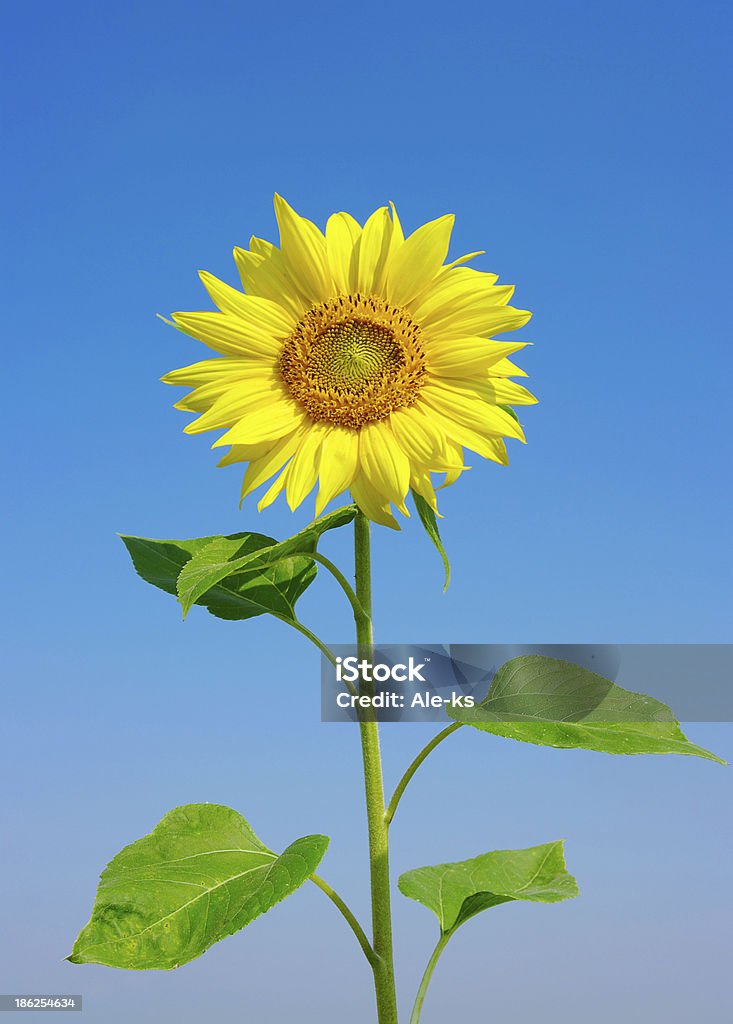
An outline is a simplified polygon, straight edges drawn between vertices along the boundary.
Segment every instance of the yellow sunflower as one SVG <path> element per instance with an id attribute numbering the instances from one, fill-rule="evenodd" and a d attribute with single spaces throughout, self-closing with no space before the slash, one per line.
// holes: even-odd
<path id="1" fill-rule="evenodd" d="M 226 429 L 212 447 L 231 446 L 219 465 L 248 462 L 242 488 L 242 499 L 276 475 L 257 506 L 261 511 L 283 491 L 292 510 L 318 485 L 316 514 L 345 490 L 372 521 L 397 528 L 392 503 L 406 515 L 405 497 L 412 487 L 438 511 L 432 473 L 446 474 L 442 487 L 455 481 L 464 469 L 464 448 L 503 465 L 508 462 L 504 438 L 524 439 L 522 428 L 508 407 L 535 403 L 535 397 L 509 377 L 526 375 L 508 357 L 528 343 L 490 340 L 494 335 L 524 326 L 532 314 L 508 305 L 514 287 L 497 285 L 497 276 L 464 266 L 478 251 L 446 264 L 454 216 L 444 216 L 423 225 L 405 239 L 394 205 L 377 209 L 362 226 L 346 212 L 330 216 L 324 234 L 275 195 L 281 247 L 252 236 L 249 249 L 233 249 L 244 291 L 233 288 L 204 271 L 199 275 L 219 311 L 172 313 L 175 327 L 207 344 L 218 356 L 172 372 L 162 378 L 166 383 L 194 388 L 175 408 L 202 414 L 184 428 L 189 434 Z"/>

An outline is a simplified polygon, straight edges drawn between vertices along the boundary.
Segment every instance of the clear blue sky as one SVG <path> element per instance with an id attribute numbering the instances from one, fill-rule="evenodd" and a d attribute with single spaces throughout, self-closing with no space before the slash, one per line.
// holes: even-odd
<path id="1" fill-rule="evenodd" d="M 455 253 L 486 248 L 480 266 L 517 285 L 517 304 L 535 310 L 522 359 L 542 404 L 526 412 L 528 446 L 513 445 L 509 470 L 480 464 L 445 496 L 443 533 L 454 564 L 454 583 L 443 597 L 438 560 L 416 526 L 375 538 L 377 629 L 383 642 L 729 642 L 731 610 L 730 346 L 729 7 L 719 2 L 581 3 L 305 5 L 47 2 L 5 6 L 4 331 L 13 364 L 5 376 L 5 677 L 2 722 L 4 808 L 1 988 L 84 992 L 88 1024 L 198 1020 L 372 1024 L 368 984 L 348 935 L 318 892 L 304 893 L 179 973 L 134 975 L 59 963 L 91 905 L 97 874 L 107 859 L 177 803 L 208 799 L 236 806 L 272 846 L 314 830 L 334 835 L 324 871 L 363 911 L 366 892 L 356 739 L 347 728 L 319 724 L 318 660 L 274 620 L 231 626 L 196 612 L 182 625 L 175 603 L 135 579 L 115 532 L 184 537 L 254 528 L 283 537 L 307 521 L 309 511 L 238 509 L 238 470 L 215 470 L 207 439 L 188 439 L 160 374 L 202 356 L 200 347 L 156 321 L 153 313 L 206 306 L 197 268 L 236 281 L 230 250 L 253 233 L 273 237 L 273 190 L 317 221 L 344 207 L 360 217 L 392 198 L 408 228 L 448 211 L 456 213 Z M 731 875 L 722 855 L 730 815 L 729 772 L 710 764 L 550 751 L 460 734 L 425 769 L 394 832 L 396 869 L 568 836 L 568 858 L 585 895 L 563 907 L 502 907 L 469 926 L 442 963 L 423 1020 L 531 1022 L 688 1021 L 726 1016 Z M 433 922 L 420 907 L 398 903 L 400 973 L 406 1001 L 426 954 Z M 304 617 L 335 642 L 349 640 L 348 619 L 326 581 L 302 602 Z M 398 725 L 385 736 L 390 781 L 430 732 Z M 733 757 L 731 727 L 695 725 L 691 737 Z M 327 549 L 344 562 L 348 545 L 337 537 Z"/>

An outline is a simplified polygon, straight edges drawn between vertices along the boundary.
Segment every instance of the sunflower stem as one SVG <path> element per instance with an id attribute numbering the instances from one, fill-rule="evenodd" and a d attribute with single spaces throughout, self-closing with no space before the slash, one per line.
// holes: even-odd
<path id="1" fill-rule="evenodd" d="M 393 819 L 402 796 L 409 783 L 421 765 L 435 748 L 445 739 L 461 727 L 462 723 L 452 723 L 435 736 L 418 754 L 405 772 L 397 786 L 385 814 L 385 821 L 388 827 Z"/>
<path id="2" fill-rule="evenodd" d="M 442 933 L 431 956 L 421 981 L 417 994 L 410 1019 L 410 1024 L 419 1024 L 422 1008 L 431 978 L 436 965 L 450 937 L 450 932 Z"/>
<path id="3" fill-rule="evenodd" d="M 359 717 L 368 830 L 373 934 L 372 946 L 377 959 L 373 967 L 378 1024 L 398 1024 L 393 954 L 388 834 L 388 827 L 385 820 L 385 801 L 378 725 L 374 707 L 359 710 Z M 371 583 L 370 523 L 363 513 L 358 512 L 354 522 L 356 596 L 365 616 L 355 617 L 359 659 L 373 660 L 373 646 Z M 368 690 L 368 684 L 362 682 L 362 687 Z"/>
<path id="4" fill-rule="evenodd" d="M 313 874 L 310 879 L 332 902 L 336 906 L 351 928 L 370 965 L 374 969 L 379 961 L 358 920 L 346 903 L 330 885 L 317 875 Z"/>

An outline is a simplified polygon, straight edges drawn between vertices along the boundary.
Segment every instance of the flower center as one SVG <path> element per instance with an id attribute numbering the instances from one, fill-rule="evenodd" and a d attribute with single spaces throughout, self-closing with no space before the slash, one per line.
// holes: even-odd
<path id="1" fill-rule="evenodd" d="M 393 411 L 415 403 L 426 375 L 424 354 L 419 328 L 404 309 L 391 305 L 379 297 L 356 294 L 336 298 L 316 305 L 306 312 L 284 345 L 279 363 L 281 377 L 290 395 L 317 421 L 357 429 L 369 423 L 382 420 Z"/>

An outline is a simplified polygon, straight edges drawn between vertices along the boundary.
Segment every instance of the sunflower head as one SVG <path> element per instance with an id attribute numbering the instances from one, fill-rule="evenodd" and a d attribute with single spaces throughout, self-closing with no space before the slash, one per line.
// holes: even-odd
<path id="1" fill-rule="evenodd" d="M 362 226 L 346 212 L 330 216 L 325 234 L 276 195 L 275 207 L 280 233 L 280 247 L 253 236 L 249 249 L 235 248 L 234 256 L 242 282 L 241 292 L 204 272 L 200 275 L 218 311 L 172 314 L 174 326 L 207 344 L 218 356 L 166 374 L 164 382 L 193 388 L 176 407 L 201 414 L 185 428 L 187 433 L 226 430 L 213 446 L 230 448 L 219 464 L 247 463 L 241 498 L 274 478 L 258 504 L 262 510 L 283 491 L 294 510 L 318 484 L 316 512 L 347 489 L 364 513 L 375 522 L 396 527 L 392 504 L 406 514 L 405 497 L 412 487 L 437 511 L 433 474 L 445 474 L 444 486 L 455 481 L 465 468 L 464 449 L 501 464 L 507 464 L 505 438 L 525 439 L 511 406 L 535 403 L 533 395 L 509 378 L 526 375 L 508 358 L 527 343 L 490 340 L 495 335 L 524 326 L 531 314 L 508 305 L 514 288 L 498 285 L 496 276 L 464 266 L 477 252 L 446 264 L 453 216 L 446 216 L 425 224 L 405 239 L 394 205 L 376 210 Z"/>

